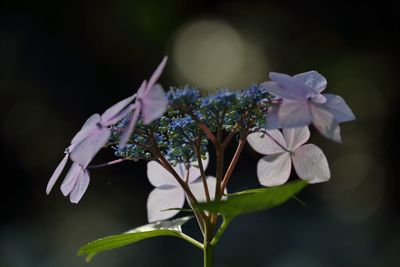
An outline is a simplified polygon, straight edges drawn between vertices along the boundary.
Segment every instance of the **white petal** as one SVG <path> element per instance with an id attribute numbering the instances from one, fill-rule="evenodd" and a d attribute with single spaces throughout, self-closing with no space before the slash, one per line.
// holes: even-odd
<path id="1" fill-rule="evenodd" d="M 276 129 L 272 130 L 267 130 L 266 133 L 256 132 L 251 134 L 247 137 L 247 141 L 248 141 L 250 146 L 257 152 L 261 154 L 266 155 L 280 153 L 286 151 L 282 148 L 287 148 L 286 142 L 280 130 Z"/>
<path id="2" fill-rule="evenodd" d="M 281 128 L 278 115 L 280 105 L 274 104 L 267 110 L 266 118 L 266 122 L 267 122 L 266 128 L 270 130 L 275 129 Z"/>
<path id="3" fill-rule="evenodd" d="M 167 62 L 168 57 L 166 56 L 165 56 L 162 61 L 158 66 L 156 70 L 154 72 L 150 78 L 148 83 L 146 87 L 146 91 L 144 92 L 145 96 L 144 94 L 145 98 L 149 92 L 156 83 L 161 75 L 164 69 Z"/>
<path id="4" fill-rule="evenodd" d="M 304 126 L 306 127 L 288 128 L 283 128 L 282 131 L 289 149 L 289 150 L 293 151 L 300 146 L 306 142 L 307 142 L 310 137 L 310 132 L 308 126 Z"/>
<path id="5" fill-rule="evenodd" d="M 307 72 L 301 73 L 293 76 L 294 80 L 295 80 L 311 88 L 317 92 L 321 92 L 325 89 L 327 85 L 327 81 L 324 76 L 323 76 L 319 73 L 316 71 L 312 70 Z"/>
<path id="6" fill-rule="evenodd" d="M 105 126 L 106 125 L 110 125 L 109 121 L 115 121 L 114 118 L 116 116 L 122 111 L 135 99 L 136 95 L 136 94 L 133 95 L 120 101 L 109 108 L 101 115 L 101 119 Z"/>
<path id="7" fill-rule="evenodd" d="M 148 124 L 152 122 L 154 120 L 161 117 L 165 112 L 167 109 L 168 101 L 166 97 L 165 93 L 162 87 L 158 84 L 156 84 L 147 94 L 144 98 L 141 99 L 143 104 L 141 111 L 142 119 L 143 117 L 143 122 L 144 124 Z"/>
<path id="8" fill-rule="evenodd" d="M 98 152 L 106 143 L 111 133 L 110 129 L 106 128 L 97 128 L 92 131 L 90 135 L 83 140 L 78 144 L 76 146 L 70 154 L 72 160 L 80 164 L 84 168 L 86 168 L 90 162 Z"/>
<path id="9" fill-rule="evenodd" d="M 278 114 L 279 120 L 282 127 L 283 128 L 300 127 L 309 125 L 311 123 L 312 119 L 311 113 L 308 101 L 306 100 L 297 101 L 293 100 L 289 100 L 285 99 L 281 104 Z"/>
<path id="10" fill-rule="evenodd" d="M 339 126 L 337 122 L 334 118 L 333 114 L 326 110 L 322 108 L 318 105 L 312 104 L 311 107 L 312 114 L 313 120 L 313 124 L 318 131 L 323 135 L 328 138 L 333 140 L 339 143 L 341 143 L 340 127 Z"/>
<path id="11" fill-rule="evenodd" d="M 136 107 L 134 110 L 131 118 L 120 137 L 119 144 L 119 149 L 120 149 L 124 148 L 129 140 L 139 118 L 141 105 L 140 102 L 138 102 L 136 103 Z"/>
<path id="12" fill-rule="evenodd" d="M 131 112 L 136 108 L 136 104 L 130 104 L 127 106 L 118 113 L 113 117 L 106 121 L 103 121 L 102 124 L 104 127 L 108 127 L 115 124 L 120 121 L 124 118 Z"/>
<path id="13" fill-rule="evenodd" d="M 192 164 L 189 168 L 189 182 L 193 182 L 194 181 L 201 176 L 200 168 L 198 166 L 198 162 L 196 161 L 194 162 L 192 162 Z M 206 159 L 201 159 L 202 163 L 202 164 L 204 171 L 207 169 L 209 161 L 209 155 L 207 152 L 206 157 Z"/>
<path id="14" fill-rule="evenodd" d="M 147 176 L 150 182 L 153 186 L 158 187 L 165 185 L 169 185 L 176 186 L 180 185 L 178 183 L 172 174 L 171 174 L 163 167 L 157 162 L 155 161 L 149 161 L 147 164 Z"/>
<path id="15" fill-rule="evenodd" d="M 169 219 L 179 213 L 179 210 L 166 210 L 173 208 L 182 208 L 184 204 L 185 199 L 185 195 L 183 190 L 179 186 L 174 188 L 164 189 L 156 188 L 150 193 L 147 201 L 148 221 L 152 222 Z"/>
<path id="16" fill-rule="evenodd" d="M 297 174 L 301 179 L 305 180 L 309 183 L 318 183 L 328 181 L 330 178 L 330 172 L 327 160 L 322 150 L 318 147 L 312 144 L 307 144 L 300 147 L 294 152 L 293 159 L 293 164 Z"/>
<path id="17" fill-rule="evenodd" d="M 327 100 L 321 107 L 328 110 L 331 114 L 332 113 L 336 121 L 339 123 L 350 121 L 355 119 L 355 116 L 352 111 L 346 103 L 343 98 L 337 95 L 329 94 L 324 94 Z"/>
<path id="18" fill-rule="evenodd" d="M 77 181 L 73 189 L 70 194 L 70 202 L 73 203 L 78 203 L 87 189 L 90 181 L 90 177 L 88 172 L 87 170 L 83 170 L 79 176 Z"/>
<path id="19" fill-rule="evenodd" d="M 55 170 L 52 175 L 47 185 L 46 189 L 46 193 L 49 194 L 52 189 L 54 185 L 58 179 L 64 168 L 67 162 L 69 156 L 67 152 L 64 157 Z"/>
<path id="20" fill-rule="evenodd" d="M 195 181 L 189 184 L 189 186 L 193 194 L 199 203 L 200 202 L 205 202 L 207 201 L 206 194 L 204 188 L 203 182 L 201 178 L 200 178 Z M 208 191 L 210 196 L 210 198 L 212 201 L 215 197 L 216 182 L 216 178 L 211 176 L 207 176 L 209 177 L 206 177 Z"/>
<path id="21" fill-rule="evenodd" d="M 277 154 L 264 156 L 264 157 L 260 159 L 257 165 L 257 175 L 260 183 L 265 186 L 275 186 L 284 184 L 289 178 L 291 170 L 291 160 L 290 155 L 287 151 L 283 153 Z"/>
<path id="22" fill-rule="evenodd" d="M 94 114 L 88 118 L 80 130 L 73 138 L 71 142 L 71 144 L 76 144 L 80 142 L 89 135 L 91 131 L 97 127 L 96 124 L 100 122 L 100 115 L 98 114 Z"/>
<path id="23" fill-rule="evenodd" d="M 75 163 L 73 163 L 66 176 L 61 185 L 61 190 L 64 196 L 66 196 L 71 192 L 75 185 L 79 177 L 83 171 L 83 170 L 79 164 Z"/>

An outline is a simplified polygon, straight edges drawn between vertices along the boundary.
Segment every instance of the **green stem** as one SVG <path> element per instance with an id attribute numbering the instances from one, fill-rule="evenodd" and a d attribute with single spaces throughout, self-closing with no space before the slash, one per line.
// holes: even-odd
<path id="1" fill-rule="evenodd" d="M 216 246 L 220 238 L 230 223 L 231 221 L 232 220 L 224 217 L 223 216 L 223 221 L 217 232 L 210 243 L 212 247 L 213 246 Z"/>
<path id="2" fill-rule="evenodd" d="M 202 244 L 193 238 L 183 233 L 180 234 L 180 235 L 182 239 L 183 239 L 194 245 L 196 247 L 203 250 L 203 244 Z"/>
<path id="3" fill-rule="evenodd" d="M 214 247 L 211 245 L 207 245 L 203 247 L 204 255 L 204 267 L 213 267 L 214 265 Z"/>

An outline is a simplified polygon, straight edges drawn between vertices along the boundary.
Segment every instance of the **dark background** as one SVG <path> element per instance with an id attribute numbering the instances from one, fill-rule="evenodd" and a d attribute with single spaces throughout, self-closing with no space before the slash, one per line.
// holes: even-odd
<path id="1" fill-rule="evenodd" d="M 87 266 L 83 259 L 75 256 L 77 249 L 86 242 L 106 235 L 118 233 L 146 223 L 146 199 L 151 187 L 146 178 L 144 161 L 93 171 L 90 188 L 78 205 L 73 205 L 55 188 L 50 196 L 45 195 L 45 186 L 71 138 L 87 117 L 132 94 L 167 53 L 170 59 L 161 81 L 165 87 L 190 83 L 209 89 L 220 86 L 239 88 L 265 80 L 270 70 L 293 74 L 315 69 L 327 77 L 329 85 L 326 91 L 342 95 L 356 114 L 357 121 L 341 125 L 344 144 L 338 145 L 314 133 L 311 141 L 324 149 L 330 163 L 332 178 L 328 183 L 308 187 L 299 197 L 308 204 L 306 208 L 294 201 L 273 210 L 243 217 L 235 220 L 221 240 L 216 252 L 218 266 L 266 266 L 270 267 L 303 266 L 399 266 L 398 253 L 400 249 L 398 179 L 398 136 L 399 58 L 397 37 L 399 28 L 397 9 L 386 0 L 368 4 L 331 1 L 124 1 L 14 1 L 1 1 L 0 8 L 0 90 L 1 182 L 0 267 Z M 146 241 L 97 256 L 89 266 L 201 266 L 201 252 L 182 241 L 169 238 L 160 238 Z M 260 157 L 247 147 L 232 180 L 230 191 L 257 186 L 255 165 Z M 102 162 L 113 157 L 109 150 L 99 154 L 95 161 Z M 190 223 L 186 229 L 192 234 L 195 225 Z"/>

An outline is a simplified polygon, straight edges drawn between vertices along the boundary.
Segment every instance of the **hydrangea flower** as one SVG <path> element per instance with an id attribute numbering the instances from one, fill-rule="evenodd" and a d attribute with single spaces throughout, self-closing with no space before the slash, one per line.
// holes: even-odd
<path id="1" fill-rule="evenodd" d="M 341 142 L 340 130 L 339 123 L 354 120 L 355 116 L 341 96 L 330 94 L 326 94 L 322 95 L 321 92 L 327 87 L 327 81 L 322 75 L 315 71 L 306 72 L 292 76 L 286 74 L 271 72 L 269 75 L 272 81 L 261 83 L 266 90 L 272 94 L 283 99 L 277 114 L 280 126 L 285 128 L 306 126 L 312 123 L 321 134 L 337 142 Z"/>
<path id="2" fill-rule="evenodd" d="M 161 85 L 156 83 L 162 73 L 167 61 L 167 57 L 164 57 L 162 61 L 154 72 L 150 78 L 148 82 L 145 80 L 139 88 L 135 102 L 135 107 L 130 120 L 127 125 L 125 130 L 121 136 L 119 146 L 120 149 L 124 147 L 128 141 L 135 127 L 140 115 L 142 116 L 143 122 L 146 126 L 147 125 L 164 114 L 167 108 L 168 102 L 166 95 Z"/>
<path id="3" fill-rule="evenodd" d="M 167 210 L 170 209 L 179 209 L 183 207 L 185 202 L 185 192 L 176 180 L 173 175 L 169 172 L 156 161 L 149 161 L 147 165 L 147 175 L 150 182 L 155 188 L 151 192 L 148 197 L 147 203 L 148 217 L 148 221 L 152 222 L 169 219 L 179 213 L 179 210 Z M 174 168 L 174 169 L 181 179 L 185 181 L 187 179 L 189 187 L 193 194 L 199 202 L 206 201 L 206 196 L 202 181 L 200 178 L 200 169 L 192 164 L 186 168 L 187 165 L 183 163 L 178 163 Z M 210 198 L 213 199 L 215 192 L 216 178 L 208 175 L 207 182 Z M 208 164 L 208 154 L 206 159 L 202 160 L 203 168 L 206 169 Z"/>
<path id="4" fill-rule="evenodd" d="M 247 139 L 252 148 L 259 153 L 266 155 L 259 160 L 257 167 L 257 175 L 261 184 L 265 186 L 275 186 L 283 184 L 288 180 L 290 175 L 292 162 L 298 176 L 309 183 L 318 183 L 330 180 L 330 172 L 326 157 L 320 148 L 313 144 L 308 144 L 304 145 L 308 140 L 310 136 L 310 132 L 307 126 L 298 128 L 283 128 L 282 132 L 278 130 L 267 130 L 263 133 L 258 132 L 250 134 Z"/>

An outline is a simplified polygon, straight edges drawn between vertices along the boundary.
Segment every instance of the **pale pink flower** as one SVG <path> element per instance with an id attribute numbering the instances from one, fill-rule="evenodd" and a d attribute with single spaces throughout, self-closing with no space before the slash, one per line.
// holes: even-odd
<path id="1" fill-rule="evenodd" d="M 170 173 L 156 161 L 150 161 L 147 165 L 147 175 L 151 184 L 155 187 L 149 195 L 147 202 L 148 217 L 148 221 L 151 222 L 169 219 L 179 213 L 179 210 L 170 210 L 173 209 L 179 209 L 183 207 L 185 202 L 185 193 L 184 191 L 171 173 Z M 200 168 L 191 165 L 187 170 L 184 163 L 179 163 L 173 168 L 183 181 L 188 177 L 188 185 L 193 194 L 200 203 L 206 201 L 206 196 L 200 175 Z M 213 198 L 215 194 L 216 178 L 208 175 L 207 181 L 210 198 Z M 202 161 L 204 169 L 206 169 L 208 162 L 208 156 L 207 159 Z"/>
<path id="2" fill-rule="evenodd" d="M 283 128 L 282 132 L 276 129 L 272 130 L 268 130 L 264 133 L 257 132 L 249 135 L 247 139 L 251 147 L 259 153 L 265 156 L 259 160 L 257 167 L 257 175 L 261 184 L 265 186 L 275 186 L 283 184 L 288 180 L 291 172 L 291 166 L 293 161 L 294 168 L 298 176 L 309 183 L 318 183 L 330 180 L 330 172 L 327 160 L 321 149 L 313 144 L 304 144 L 309 139 L 310 135 L 308 127 L 300 127 L 298 128 Z"/>
<path id="3" fill-rule="evenodd" d="M 133 131 L 140 116 L 142 117 L 143 121 L 146 125 L 150 123 L 154 120 L 162 116 L 166 111 L 168 102 L 166 98 L 165 93 L 161 85 L 156 83 L 162 73 L 167 61 L 167 57 L 164 57 L 162 61 L 154 72 L 147 83 L 146 79 L 142 84 L 137 93 L 137 96 L 135 102 L 135 108 L 129 121 L 126 128 L 120 138 L 120 142 L 119 147 L 122 148 L 126 145 Z"/>
<path id="4" fill-rule="evenodd" d="M 292 76 L 286 74 L 271 72 L 269 75 L 272 81 L 265 82 L 261 84 L 273 95 L 282 98 L 283 100 L 279 107 L 279 110 L 275 113 L 270 114 L 270 116 L 277 116 L 281 127 L 283 128 L 300 127 L 308 125 L 312 123 L 321 134 L 337 142 L 341 142 L 340 130 L 339 123 L 354 120 L 355 116 L 341 96 L 330 94 L 326 94 L 322 95 L 321 92 L 327 87 L 327 81 L 322 75 L 315 71 L 306 72 Z"/>

